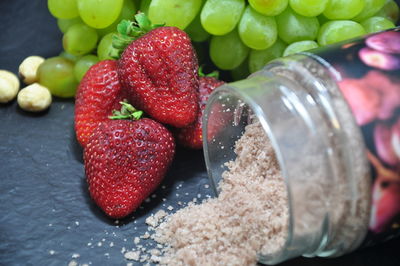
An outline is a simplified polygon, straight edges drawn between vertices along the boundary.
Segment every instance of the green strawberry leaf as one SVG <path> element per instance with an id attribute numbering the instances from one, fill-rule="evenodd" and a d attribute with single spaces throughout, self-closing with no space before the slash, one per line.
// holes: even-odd
<path id="1" fill-rule="evenodd" d="M 110 52 L 110 56 L 115 59 L 119 59 L 122 53 L 129 44 L 152 30 L 156 28 L 164 26 L 164 24 L 152 24 L 148 17 L 143 13 L 139 13 L 135 15 L 135 16 L 133 21 L 126 20 L 122 20 L 117 26 L 117 33 L 113 35 L 112 41 L 112 45 L 114 49 Z"/>
<path id="2" fill-rule="evenodd" d="M 215 79 L 219 79 L 219 71 L 216 70 L 208 74 L 205 74 L 203 71 L 203 66 L 200 66 L 198 70 L 198 75 L 201 77 L 214 77 Z"/>
<path id="3" fill-rule="evenodd" d="M 115 120 L 120 120 L 124 119 L 129 120 L 138 120 L 142 117 L 143 113 L 143 111 L 138 110 L 135 108 L 125 100 L 119 103 L 123 106 L 121 106 L 121 111 L 115 110 L 112 111 L 113 115 L 108 117 L 110 118 L 108 119 Z"/>

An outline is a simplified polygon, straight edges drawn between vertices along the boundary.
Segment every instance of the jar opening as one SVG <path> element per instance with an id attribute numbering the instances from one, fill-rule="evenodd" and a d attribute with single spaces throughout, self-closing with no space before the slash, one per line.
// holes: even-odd
<path id="1" fill-rule="evenodd" d="M 236 145 L 243 137 L 246 133 L 247 128 L 256 124 L 261 127 L 266 140 L 273 148 L 273 155 L 271 160 L 277 160 L 279 173 L 281 171 L 279 155 L 273 135 L 269 131 L 268 123 L 264 118 L 262 107 L 255 103 L 249 98 L 232 88 L 230 83 L 230 85 L 220 87 L 210 99 L 206 109 L 203 126 L 204 148 L 207 168 L 212 186 L 216 196 L 220 195 L 222 178 L 229 170 L 230 162 L 237 160 L 238 155 L 235 151 Z M 274 264 L 281 262 L 280 258 L 284 257 L 283 253 L 289 241 L 291 224 L 288 206 L 288 191 L 283 179 L 284 173 L 281 176 L 284 192 L 280 200 L 284 202 L 285 216 L 284 222 L 280 219 L 283 230 L 277 234 L 266 239 L 262 247 L 258 252 L 258 260 L 263 263 Z M 236 82 L 234 86 L 240 86 L 240 82 Z M 251 158 L 253 159 L 260 160 L 260 158 Z M 268 174 L 264 178 L 269 178 Z"/>

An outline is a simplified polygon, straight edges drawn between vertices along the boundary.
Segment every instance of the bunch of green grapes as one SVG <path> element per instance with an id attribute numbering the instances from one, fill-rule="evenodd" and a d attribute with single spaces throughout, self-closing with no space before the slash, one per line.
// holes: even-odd
<path id="1" fill-rule="evenodd" d="M 63 34 L 62 44 L 65 50 L 57 57 L 46 60 L 40 70 L 40 82 L 48 87 L 54 95 L 62 97 L 74 97 L 77 85 L 88 69 L 99 60 L 111 59 L 112 37 L 116 30 L 118 23 L 123 19 L 132 19 L 139 10 L 147 15 L 153 23 L 178 27 L 189 34 L 198 53 L 200 64 L 206 64 L 211 60 L 218 69 L 230 71 L 234 79 L 239 79 L 262 68 L 267 63 L 276 58 L 330 44 L 366 34 L 394 27 L 399 15 L 399 8 L 394 0 L 219 0 L 48 0 L 49 11 L 57 20 L 58 27 Z"/>
<path id="2" fill-rule="evenodd" d="M 195 45 L 195 47 L 209 47 L 208 54 L 211 60 L 219 69 L 231 71 L 233 79 L 241 78 L 247 74 L 257 71 L 270 61 L 276 58 L 342 41 L 363 35 L 395 27 L 399 14 L 399 8 L 394 0 L 249 0 L 138 0 L 141 11 L 148 14 L 151 21 L 155 23 L 164 23 L 169 26 L 175 26 L 185 30 L 195 43 L 203 43 L 203 45 Z M 200 65 L 205 59 L 200 56 Z M 205 55 L 203 51 L 199 51 L 199 54 Z"/>

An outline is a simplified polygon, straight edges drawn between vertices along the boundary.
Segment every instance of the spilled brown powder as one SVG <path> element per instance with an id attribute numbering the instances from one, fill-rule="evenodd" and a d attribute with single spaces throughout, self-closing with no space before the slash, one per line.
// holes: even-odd
<path id="1" fill-rule="evenodd" d="M 274 151 L 263 129 L 258 122 L 247 126 L 244 134 L 236 143 L 235 152 L 237 156 L 236 160 L 227 163 L 228 169 L 223 175 L 223 180 L 220 184 L 220 193 L 218 197 L 206 200 L 201 205 L 190 204 L 169 217 L 157 227 L 152 238 L 164 245 L 164 253 L 160 258 L 160 264 L 165 265 L 253 265 L 257 263 L 257 253 L 271 254 L 279 250 L 285 244 L 288 220 L 287 197 L 285 186 Z"/>

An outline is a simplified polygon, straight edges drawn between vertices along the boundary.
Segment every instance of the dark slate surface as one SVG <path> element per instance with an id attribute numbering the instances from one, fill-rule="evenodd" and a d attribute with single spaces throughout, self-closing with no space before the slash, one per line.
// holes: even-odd
<path id="1" fill-rule="evenodd" d="M 67 265 L 74 255 L 80 254 L 76 262 L 97 265 L 126 265 L 126 261 L 121 253 L 122 248 L 130 249 L 134 247 L 133 238 L 142 234 L 146 228 L 144 221 L 147 215 L 172 204 L 177 209 L 179 201 L 186 202 L 199 194 L 203 197 L 212 191 L 204 186 L 208 183 L 202 152 L 178 149 L 177 157 L 164 182 L 165 188 L 160 188 L 150 202 L 145 203 L 138 212 L 118 224 L 104 216 L 91 201 L 88 196 L 82 161 L 82 151 L 75 140 L 73 128 L 73 101 L 56 99 L 48 112 L 33 115 L 20 110 L 15 102 L 0 106 L 0 265 Z M 56 56 L 61 50 L 61 35 L 57 29 L 55 20 L 48 13 L 45 0 L 0 0 L 0 68 L 16 72 L 19 64 L 26 56 L 37 54 L 45 57 Z M 393 240 L 377 247 L 359 251 L 338 259 L 298 259 L 282 264 L 286 266 L 295 265 L 355 265 L 380 266 L 400 265 L 400 257 L 399 252 L 400 240 Z"/>

